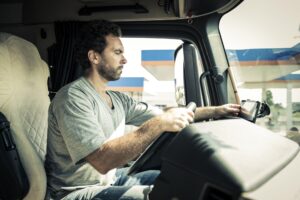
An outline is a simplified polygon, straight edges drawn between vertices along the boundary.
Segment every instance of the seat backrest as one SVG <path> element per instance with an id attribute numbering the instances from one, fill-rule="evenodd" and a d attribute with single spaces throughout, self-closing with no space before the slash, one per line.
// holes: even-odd
<path id="1" fill-rule="evenodd" d="M 7 118 L 11 125 L 11 130 L 24 168 L 29 180 L 30 188 L 28 193 L 24 199 L 37 199 L 35 200 L 44 199 L 46 191 L 46 177 L 44 167 L 45 153 L 46 155 L 48 106 L 50 102 L 48 95 L 47 80 L 49 76 L 49 72 L 47 64 L 41 59 L 37 49 L 32 43 L 18 37 L 5 33 L 0 33 L 0 110 Z"/>

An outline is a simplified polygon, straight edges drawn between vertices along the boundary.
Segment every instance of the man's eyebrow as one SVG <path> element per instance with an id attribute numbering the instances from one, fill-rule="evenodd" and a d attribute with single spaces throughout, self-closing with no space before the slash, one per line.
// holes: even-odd
<path id="1" fill-rule="evenodd" d="M 120 51 L 122 54 L 124 51 L 124 50 L 120 48 L 117 48 L 113 50 L 116 51 Z"/>

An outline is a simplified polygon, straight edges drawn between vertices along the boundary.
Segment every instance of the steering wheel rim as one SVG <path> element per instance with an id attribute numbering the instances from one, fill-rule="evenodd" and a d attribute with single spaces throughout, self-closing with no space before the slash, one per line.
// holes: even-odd
<path id="1" fill-rule="evenodd" d="M 129 175 L 133 175 L 142 171 L 144 171 L 148 169 L 143 169 L 143 165 L 144 167 L 150 159 L 162 148 L 167 141 L 171 142 L 170 141 L 176 136 L 176 134 L 168 132 L 164 132 L 166 133 L 163 133 L 149 145 L 141 155 L 140 155 L 129 169 L 127 174 Z M 188 109 L 194 112 L 196 108 L 196 104 L 194 102 L 190 102 L 187 106 L 187 110 Z"/>

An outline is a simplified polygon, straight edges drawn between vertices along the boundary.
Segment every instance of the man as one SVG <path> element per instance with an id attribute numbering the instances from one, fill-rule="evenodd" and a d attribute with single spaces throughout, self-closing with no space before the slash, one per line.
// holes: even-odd
<path id="1" fill-rule="evenodd" d="M 236 115 L 239 111 L 240 105 L 230 104 L 217 107 L 197 108 L 195 114 L 185 108 L 174 108 L 164 112 L 147 104 L 136 101 L 124 94 L 107 90 L 107 82 L 119 79 L 124 65 L 127 61 L 123 54 L 124 49 L 120 39 L 120 30 L 118 26 L 110 22 L 104 21 L 95 21 L 89 24 L 82 39 L 77 48 L 77 59 L 79 63 L 85 70 L 84 76 L 62 88 L 56 95 L 49 108 L 48 149 L 46 159 L 46 168 L 48 180 L 48 190 L 54 199 L 90 199 L 94 198 L 103 199 L 117 199 L 122 198 L 143 199 L 151 189 L 147 186 L 143 187 L 131 194 L 124 194 L 135 185 L 151 185 L 159 173 L 156 171 L 142 172 L 131 178 L 126 176 L 125 170 L 120 170 L 116 173 L 115 169 L 121 167 L 138 156 L 156 138 L 164 132 L 178 132 L 195 119 L 197 120 L 228 115 Z M 132 124 L 140 127 L 136 130 L 123 136 L 125 124 Z"/>

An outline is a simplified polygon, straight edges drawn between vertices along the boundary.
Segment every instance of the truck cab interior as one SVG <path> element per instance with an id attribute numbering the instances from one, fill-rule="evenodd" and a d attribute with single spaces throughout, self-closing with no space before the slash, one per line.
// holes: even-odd
<path id="1" fill-rule="evenodd" d="M 212 200 L 223 199 L 227 200 L 246 199 L 299 199 L 300 158 L 298 143 L 274 132 L 281 128 L 297 134 L 300 122 L 298 97 L 300 61 L 300 48 L 299 43 L 286 51 L 282 48 L 274 50 L 272 60 L 257 59 L 268 55 L 269 50 L 256 49 L 255 53 L 248 49 L 227 49 L 226 32 L 221 30 L 227 16 L 250 2 L 239 0 L 70 0 L 1 0 L 0 5 L 0 112 L 5 115 L 9 123 L 0 123 L 1 138 L 0 161 L 0 199 L 45 199 L 47 182 L 44 166 L 47 142 L 47 129 L 48 107 L 56 92 L 63 86 L 73 81 L 82 74 L 81 68 L 74 61 L 74 46 L 83 25 L 92 20 L 105 19 L 116 23 L 122 28 L 126 53 L 133 54 L 135 44 L 129 42 L 138 37 L 142 42 L 153 38 L 157 39 L 149 50 L 145 45 L 134 58 L 144 65 L 142 78 L 143 84 L 132 89 L 127 85 L 112 85 L 111 88 L 127 92 L 139 100 L 148 100 L 161 107 L 169 106 L 168 100 L 161 101 L 165 97 L 159 93 L 160 84 L 166 84 L 167 92 L 171 83 L 173 94 L 171 106 L 184 106 L 193 101 L 198 106 L 221 105 L 227 103 L 241 103 L 248 112 L 240 116 L 226 119 L 215 119 L 191 124 L 179 134 L 155 146 L 151 153 L 152 157 L 137 159 L 139 171 L 154 168 L 162 170 L 150 194 L 149 199 L 197 199 Z M 275 99 L 267 95 L 275 86 L 279 88 L 287 88 L 287 99 L 286 107 L 275 103 Z M 240 90 L 245 95 L 245 88 L 255 89 L 263 84 L 263 93 L 260 99 L 254 99 L 255 95 L 245 98 L 239 95 Z M 174 40 L 178 41 L 171 51 L 163 46 L 160 39 Z M 138 81 L 140 77 L 132 75 L 129 67 L 127 76 L 123 80 Z M 287 121 L 281 121 L 274 113 L 280 114 L 287 110 Z M 171 59 L 157 60 L 161 53 L 171 53 Z M 257 4 L 249 6 L 248 15 L 253 15 L 253 8 L 265 6 Z M 156 86 L 148 84 L 151 79 L 156 79 Z M 3 133 L 9 128 L 12 136 Z M 145 98 L 139 91 L 147 91 Z M 246 55 L 253 60 L 243 60 Z M 299 42 L 300 37 L 296 35 L 294 39 Z M 267 68 L 273 66 L 272 73 Z M 153 93 L 158 94 L 153 101 Z M 18 159 L 19 163 L 10 164 Z M 244 22 L 242 16 L 238 22 Z M 280 120 L 280 125 L 273 124 Z M 158 67 L 162 63 L 167 66 Z"/>

